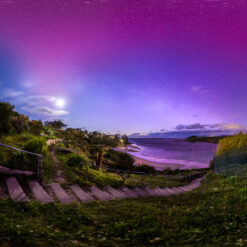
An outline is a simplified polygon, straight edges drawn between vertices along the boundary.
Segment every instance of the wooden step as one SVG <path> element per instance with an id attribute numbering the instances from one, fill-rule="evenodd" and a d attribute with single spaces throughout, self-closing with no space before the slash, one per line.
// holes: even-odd
<path id="1" fill-rule="evenodd" d="M 92 193 L 86 192 L 85 191 L 81 189 L 79 185 L 75 184 L 75 185 L 70 186 L 71 189 L 75 195 L 79 198 L 81 202 L 85 203 L 89 202 L 94 201 L 94 199 L 91 194 Z"/>
<path id="2" fill-rule="evenodd" d="M 105 201 L 112 200 L 113 198 L 110 193 L 106 192 L 108 191 L 101 190 L 95 186 L 91 186 L 90 189 L 90 190 L 94 197 L 98 200 Z"/>
<path id="3" fill-rule="evenodd" d="M 31 190 L 35 199 L 40 202 L 43 203 L 50 203 L 54 202 L 53 200 L 47 193 L 40 184 L 36 181 L 30 181 L 28 182 L 30 189 L 31 187 Z"/>
<path id="4" fill-rule="evenodd" d="M 12 200 L 19 202 L 28 202 L 30 201 L 26 194 L 24 192 L 22 188 L 18 182 L 15 177 L 11 177 L 6 180 L 6 181 L 9 193 L 10 196 Z"/>
<path id="5" fill-rule="evenodd" d="M 127 196 L 121 189 L 117 189 L 110 187 L 112 186 L 107 185 L 106 187 L 105 185 L 105 188 L 109 194 L 110 193 L 114 198 L 118 199 L 122 198 L 126 198 Z"/>
<path id="6" fill-rule="evenodd" d="M 51 183 L 50 186 L 52 189 L 58 200 L 63 204 L 69 204 L 73 202 L 72 198 L 68 195 L 66 191 L 59 185 L 61 184 L 55 183 Z"/>

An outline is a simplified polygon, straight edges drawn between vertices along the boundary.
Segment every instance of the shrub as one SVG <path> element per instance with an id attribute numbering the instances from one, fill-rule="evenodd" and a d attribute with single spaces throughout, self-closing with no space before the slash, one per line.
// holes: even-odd
<path id="1" fill-rule="evenodd" d="M 214 170 L 214 160 L 211 160 L 209 165 L 209 169 L 212 170 Z"/>
<path id="2" fill-rule="evenodd" d="M 132 156 L 126 153 L 113 150 L 111 150 L 104 156 L 107 158 L 111 160 L 115 163 L 114 168 L 124 170 L 134 170 L 135 166 L 134 165 L 134 160 Z"/>
<path id="3" fill-rule="evenodd" d="M 77 154 L 71 154 L 67 161 L 67 165 L 70 167 L 82 167 L 84 164 L 85 163 L 89 162 L 87 161 L 89 160 L 85 157 Z"/>
<path id="4" fill-rule="evenodd" d="M 33 135 L 38 135 L 38 136 L 40 135 L 42 130 L 43 130 L 43 126 L 42 121 L 32 120 L 29 124 L 30 129 L 30 133 L 35 134 Z"/>
<path id="5" fill-rule="evenodd" d="M 24 146 L 24 150 L 35 153 L 45 155 L 43 156 L 47 155 L 47 149 L 46 140 L 43 138 L 39 137 L 35 137 L 31 139 L 32 140 L 27 141 L 26 145 Z"/>
<path id="6" fill-rule="evenodd" d="M 14 114 L 14 106 L 10 104 L 7 102 L 0 102 L 0 133 L 8 134 L 9 133 L 12 126 L 11 121 Z"/>
<path id="7" fill-rule="evenodd" d="M 8 166 L 10 169 L 14 169 L 25 170 L 26 166 L 27 160 L 24 153 L 20 152 L 15 152 L 8 161 Z"/>
<path id="8" fill-rule="evenodd" d="M 24 131 L 27 131 L 29 127 L 28 125 L 29 123 L 28 117 L 22 114 L 20 114 L 16 113 L 15 116 L 12 117 L 12 121 L 11 122 L 17 133 L 19 134 Z"/>
<path id="9" fill-rule="evenodd" d="M 156 173 L 156 172 L 155 168 L 144 164 L 140 165 L 139 165 L 135 167 L 135 171 L 148 173 L 152 173 L 152 174 Z"/>

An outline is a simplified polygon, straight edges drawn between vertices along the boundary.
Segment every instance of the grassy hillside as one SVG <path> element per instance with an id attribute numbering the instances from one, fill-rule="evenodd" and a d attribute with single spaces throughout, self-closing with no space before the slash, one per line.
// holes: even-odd
<path id="1" fill-rule="evenodd" d="M 234 246 L 246 246 L 247 241 L 246 237 L 247 231 L 246 219 L 247 211 L 247 180 L 238 178 L 223 178 L 212 174 L 203 183 L 202 187 L 193 192 L 166 198 L 153 198 L 111 201 L 112 202 L 62 206 L 57 204 L 45 205 L 34 203 L 26 204 L 16 203 L 6 200 L 0 200 L 0 240 L 1 246 L 23 246 L 27 247 L 46 246 L 131 246 Z"/>
<path id="2" fill-rule="evenodd" d="M 87 246 L 210 246 L 247 246 L 247 225 L 246 221 L 247 209 L 247 180 L 244 172 L 239 176 L 231 176 L 227 177 L 213 174 L 210 170 L 204 170 L 198 175 L 208 174 L 201 187 L 195 191 L 174 196 L 168 197 L 145 198 L 116 200 L 108 202 L 94 202 L 86 204 L 75 203 L 70 205 L 63 205 L 56 203 L 43 205 L 32 200 L 28 203 L 16 203 L 7 198 L 0 199 L 0 246 L 7 247 L 13 246 L 28 247 L 58 246 L 62 247 Z M 171 171 L 156 172 L 152 169 L 144 166 L 137 168 L 133 165 L 133 159 L 129 155 L 111 150 L 118 145 L 124 145 L 127 141 L 126 137 L 113 136 L 77 129 L 64 129 L 60 127 L 65 124 L 58 121 L 49 122 L 45 125 L 39 121 L 30 121 L 24 116 L 11 113 L 4 124 L 0 122 L 1 142 L 34 152 L 42 153 L 45 157 L 43 169 L 43 182 L 51 182 L 58 177 L 58 170 L 63 177 L 61 184 L 65 188 L 74 182 L 82 186 L 96 185 L 102 187 L 109 184 L 114 187 L 125 185 L 132 187 L 144 185 L 153 187 L 158 186 L 164 187 L 184 184 L 190 182 L 184 178 L 193 175 L 195 171 Z M 245 154 L 247 141 L 246 134 L 241 133 L 235 136 L 224 138 L 220 140 L 214 163 L 217 167 L 217 157 L 223 157 L 221 161 L 224 167 L 232 162 L 231 156 L 232 152 L 235 158 L 247 159 Z M 0 147 L 0 164 L 15 169 L 29 169 L 35 171 L 36 165 L 35 161 L 15 151 L 11 151 Z M 146 171 L 143 182 L 140 175 L 126 175 L 105 171 L 99 168 L 86 167 L 85 163 L 94 162 L 98 164 L 103 156 L 103 161 L 101 165 L 105 167 L 136 171 Z M 50 139 L 54 140 L 60 138 L 59 142 L 47 147 L 45 142 Z M 0 186 L 6 176 L 0 175 Z M 243 166 L 247 163 L 242 162 Z M 223 159 L 226 155 L 227 159 Z"/>

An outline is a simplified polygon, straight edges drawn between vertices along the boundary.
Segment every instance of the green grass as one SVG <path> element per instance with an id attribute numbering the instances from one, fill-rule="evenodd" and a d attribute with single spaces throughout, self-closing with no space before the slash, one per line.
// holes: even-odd
<path id="1" fill-rule="evenodd" d="M 213 175 L 204 180 L 202 187 L 195 191 L 176 196 L 159 198 L 130 199 L 107 202 L 63 206 L 58 204 L 44 205 L 33 203 L 28 204 L 14 203 L 8 200 L 0 200 L 0 245 L 5 247 L 12 246 L 34 246 L 118 246 L 122 247 L 129 246 L 247 246 L 247 180 L 239 178 L 223 178 Z"/>
<path id="2" fill-rule="evenodd" d="M 171 175 L 169 179 L 164 175 L 154 175 L 150 174 L 141 176 L 142 175 L 130 174 L 132 175 L 124 174 L 114 173 L 106 171 L 101 169 L 97 170 L 89 167 L 87 171 L 85 165 L 81 168 L 75 167 L 68 167 L 66 164 L 68 157 L 70 157 L 70 154 L 63 154 L 59 152 L 56 152 L 56 156 L 60 161 L 60 168 L 62 169 L 67 181 L 71 184 L 75 183 L 81 185 L 79 186 L 96 185 L 102 187 L 109 185 L 113 187 L 120 187 L 124 185 L 131 187 L 140 186 L 149 186 L 154 187 L 158 186 L 162 187 L 173 186 L 178 186 L 186 184 L 186 181 L 180 178 L 176 178 Z"/>

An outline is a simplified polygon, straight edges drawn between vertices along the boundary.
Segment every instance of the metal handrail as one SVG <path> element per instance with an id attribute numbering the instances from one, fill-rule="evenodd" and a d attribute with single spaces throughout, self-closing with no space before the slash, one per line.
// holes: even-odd
<path id="1" fill-rule="evenodd" d="M 39 157 L 38 158 L 38 162 L 37 173 L 38 179 L 40 182 L 40 168 L 42 167 L 43 163 L 43 158 L 44 158 L 42 154 L 39 154 L 31 152 L 17 148 L 1 143 L 0 142 L 0 146 L 4 146 L 3 147 L 11 149 L 17 151 L 25 153 Z"/>

